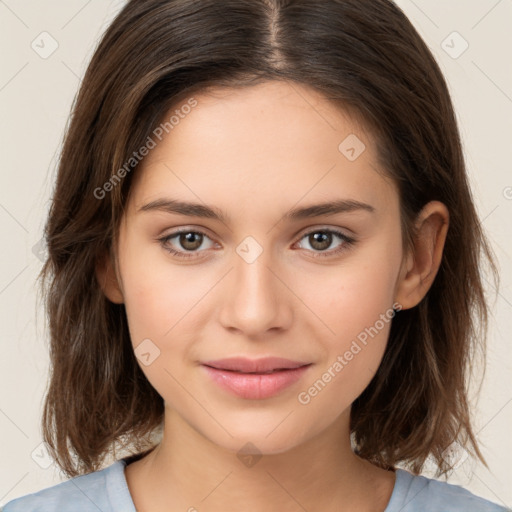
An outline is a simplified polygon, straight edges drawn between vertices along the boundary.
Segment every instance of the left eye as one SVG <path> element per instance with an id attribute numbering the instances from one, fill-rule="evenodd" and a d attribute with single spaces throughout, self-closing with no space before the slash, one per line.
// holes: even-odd
<path id="1" fill-rule="evenodd" d="M 312 247 L 314 253 L 313 257 L 328 257 L 339 253 L 347 249 L 356 242 L 355 240 L 338 231 L 330 229 L 318 229 L 303 235 L 300 240 L 307 238 L 308 242 Z M 198 250 L 203 244 L 205 238 L 209 239 L 208 235 L 200 231 L 184 230 L 172 233 L 161 238 L 159 240 L 164 249 L 176 256 L 180 258 L 189 258 L 196 257 Z M 334 250 L 325 251 L 332 243 L 335 236 L 342 241 Z M 177 238 L 179 244 L 184 250 L 177 250 L 172 247 L 170 241 Z"/>
<path id="2" fill-rule="evenodd" d="M 306 238 L 309 244 L 313 246 L 314 253 L 312 257 L 326 257 L 335 255 L 347 249 L 355 243 L 355 239 L 347 236 L 339 231 L 328 229 L 324 229 L 318 230 L 318 229 L 305 234 L 302 238 Z M 339 238 L 342 242 L 333 250 L 327 251 L 325 249 L 332 245 L 333 237 Z"/>

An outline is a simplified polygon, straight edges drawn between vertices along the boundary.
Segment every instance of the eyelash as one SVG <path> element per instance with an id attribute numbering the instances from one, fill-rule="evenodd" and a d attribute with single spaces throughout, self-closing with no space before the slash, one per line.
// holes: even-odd
<path id="1" fill-rule="evenodd" d="M 330 251 L 318 251 L 313 254 L 313 258 L 319 258 L 333 257 L 348 249 L 356 243 L 355 239 L 348 236 L 339 231 L 332 229 L 316 229 L 303 234 L 300 240 L 314 233 L 326 233 L 338 236 L 343 242 L 338 248 Z M 209 238 L 207 234 L 199 230 L 181 229 L 158 239 L 164 249 L 176 257 L 185 259 L 194 258 L 198 251 L 186 253 L 173 249 L 167 245 L 166 245 L 170 240 L 183 233 L 191 233 L 203 235 Z"/>

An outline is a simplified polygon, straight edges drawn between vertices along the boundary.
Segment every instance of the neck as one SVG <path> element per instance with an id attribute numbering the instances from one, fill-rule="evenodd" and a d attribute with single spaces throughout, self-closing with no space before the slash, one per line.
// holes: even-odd
<path id="1" fill-rule="evenodd" d="M 394 483 L 394 473 L 376 467 L 356 456 L 351 449 L 348 414 L 343 414 L 325 431 L 304 443 L 282 453 L 274 454 L 249 453 L 247 447 L 237 453 L 217 445 L 190 426 L 175 412 L 166 410 L 163 438 L 161 442 L 148 456 L 127 466 L 126 476 L 131 494 L 137 509 L 157 512 L 166 510 L 222 510 L 226 512 L 240 511 L 241 505 L 249 503 L 251 512 L 322 510 L 327 511 L 384 511 L 390 498 Z"/>

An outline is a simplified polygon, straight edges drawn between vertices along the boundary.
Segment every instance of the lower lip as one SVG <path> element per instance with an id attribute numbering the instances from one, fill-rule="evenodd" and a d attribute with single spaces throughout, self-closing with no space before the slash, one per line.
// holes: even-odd
<path id="1" fill-rule="evenodd" d="M 311 365 L 308 365 L 293 369 L 279 371 L 269 374 L 250 374 L 218 369 L 202 365 L 214 382 L 224 389 L 233 393 L 242 398 L 255 400 L 268 398 L 274 396 L 300 379 Z"/>

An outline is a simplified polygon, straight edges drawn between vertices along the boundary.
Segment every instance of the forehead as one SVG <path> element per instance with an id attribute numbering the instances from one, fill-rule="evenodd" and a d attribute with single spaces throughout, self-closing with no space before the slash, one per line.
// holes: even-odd
<path id="1" fill-rule="evenodd" d="M 266 82 L 252 87 L 211 89 L 192 96 L 197 103 L 193 108 L 184 110 L 177 123 L 162 138 L 143 160 L 137 169 L 132 197 L 135 207 L 168 194 L 178 198 L 211 203 L 235 204 L 237 208 L 250 210 L 252 205 L 275 205 L 283 202 L 290 206 L 300 201 L 329 200 L 335 197 L 347 197 L 385 207 L 397 199 L 394 184 L 386 179 L 378 167 L 375 144 L 370 134 L 356 118 L 308 87 L 284 82 Z M 178 102 L 164 118 L 168 118 L 181 107 Z M 186 97 L 180 105 L 188 103 Z"/>

